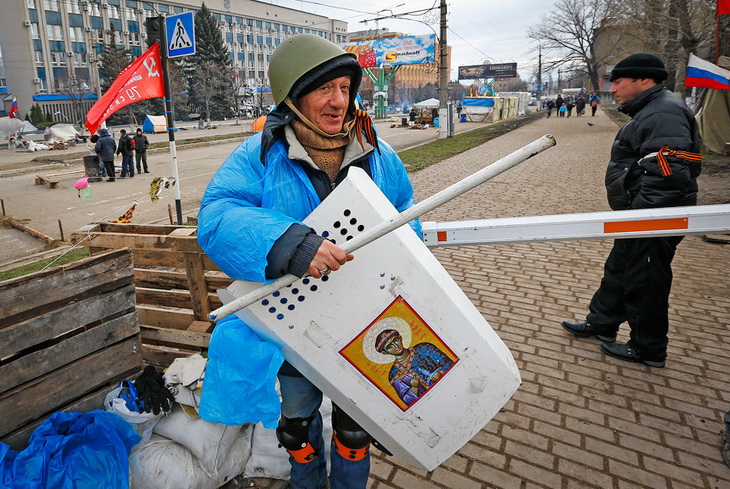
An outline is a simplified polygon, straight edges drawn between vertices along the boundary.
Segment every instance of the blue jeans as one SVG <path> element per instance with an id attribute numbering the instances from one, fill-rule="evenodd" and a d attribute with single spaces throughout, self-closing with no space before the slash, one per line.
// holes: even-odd
<path id="1" fill-rule="evenodd" d="M 123 177 L 127 176 L 127 173 L 129 173 L 129 176 L 132 177 L 134 176 L 134 159 L 132 155 L 128 156 L 122 155 L 122 168 L 120 176 Z"/>
<path id="2" fill-rule="evenodd" d="M 279 374 L 279 378 L 282 401 L 282 416 L 289 418 L 305 418 L 317 414 L 310 426 L 309 435 L 309 442 L 319 455 L 313 460 L 308 463 L 299 463 L 288 457 L 291 466 L 290 477 L 290 484 L 293 489 L 320 489 L 325 486 L 327 479 L 326 461 L 324 455 L 324 443 L 322 435 L 322 420 L 319 410 L 322 400 L 322 392 L 304 377 L 287 376 Z M 349 461 L 343 458 L 338 454 L 332 440 L 330 459 L 330 489 L 365 489 L 368 481 L 370 469 L 370 455 L 359 461 Z"/>

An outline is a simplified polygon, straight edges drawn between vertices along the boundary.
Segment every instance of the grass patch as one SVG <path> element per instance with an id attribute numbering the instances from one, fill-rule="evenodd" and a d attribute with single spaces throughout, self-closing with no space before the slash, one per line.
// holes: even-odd
<path id="1" fill-rule="evenodd" d="M 441 139 L 410 149 L 397 153 L 411 174 L 443 160 L 459 154 L 534 121 L 545 116 L 541 113 L 535 113 L 513 119 L 502 121 L 454 136 L 450 138 Z"/>
<path id="2" fill-rule="evenodd" d="M 0 272 L 0 281 L 2 281 L 30 274 L 41 270 L 50 263 L 57 259 L 52 266 L 56 266 L 75 261 L 89 256 L 89 251 L 87 247 L 78 247 L 71 250 L 59 258 L 57 256 L 43 259 L 2 272 Z"/>
<path id="3" fill-rule="evenodd" d="M 616 125 L 620 127 L 624 125 L 630 118 L 629 116 L 623 113 L 618 111 L 619 105 L 615 104 L 602 104 L 602 109 L 606 114 Z"/>

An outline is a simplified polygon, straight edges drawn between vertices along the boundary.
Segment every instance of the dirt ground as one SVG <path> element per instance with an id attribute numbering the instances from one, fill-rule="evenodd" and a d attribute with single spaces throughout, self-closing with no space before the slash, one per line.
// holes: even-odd
<path id="1" fill-rule="evenodd" d="M 723 204 L 730 203 L 730 156 L 704 155 L 702 165 L 702 173 L 699 178 L 700 189 L 698 199 L 698 204 L 703 205 Z"/>

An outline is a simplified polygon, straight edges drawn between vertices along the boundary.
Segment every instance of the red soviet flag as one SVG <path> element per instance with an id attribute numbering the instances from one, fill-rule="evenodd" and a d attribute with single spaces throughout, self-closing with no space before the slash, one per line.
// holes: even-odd
<path id="1" fill-rule="evenodd" d="M 133 103 L 150 98 L 164 97 L 164 86 L 160 55 L 159 44 L 156 43 L 120 73 L 107 91 L 88 112 L 85 125 L 90 132 L 94 133 L 104 120 L 117 111 Z"/>
<path id="2" fill-rule="evenodd" d="M 730 15 L 730 0 L 718 0 L 717 3 L 717 14 L 720 15 Z"/>

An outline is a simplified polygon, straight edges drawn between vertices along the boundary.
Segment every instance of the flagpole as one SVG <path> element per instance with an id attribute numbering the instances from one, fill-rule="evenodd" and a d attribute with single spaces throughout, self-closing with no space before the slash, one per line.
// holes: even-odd
<path id="1" fill-rule="evenodd" d="M 171 90 L 169 78 L 168 59 L 168 52 L 165 17 L 159 14 L 158 19 L 161 31 L 160 42 L 160 51 L 163 74 L 164 88 L 165 93 L 164 100 L 165 112 L 167 124 L 169 145 L 172 158 L 172 175 L 174 179 L 175 205 L 176 209 L 177 225 L 183 225 L 181 200 L 180 181 L 178 171 L 173 108 L 171 96 Z"/>

